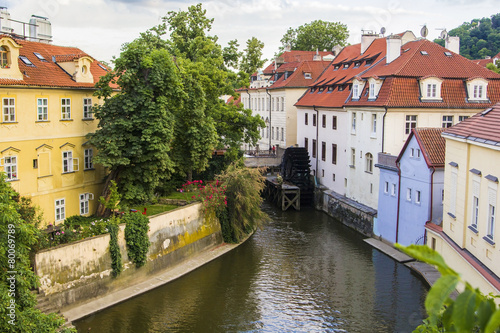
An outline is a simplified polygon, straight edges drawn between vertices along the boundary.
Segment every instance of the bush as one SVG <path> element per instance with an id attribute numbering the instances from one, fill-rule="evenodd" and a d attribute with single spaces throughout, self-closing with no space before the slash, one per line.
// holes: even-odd
<path id="1" fill-rule="evenodd" d="M 148 234 L 149 228 L 149 219 L 143 214 L 136 212 L 134 213 L 127 213 L 122 218 L 122 222 L 126 223 L 125 232 L 125 236 L 129 257 L 136 265 L 136 267 L 141 267 L 146 263 L 148 250 L 150 245 Z"/>

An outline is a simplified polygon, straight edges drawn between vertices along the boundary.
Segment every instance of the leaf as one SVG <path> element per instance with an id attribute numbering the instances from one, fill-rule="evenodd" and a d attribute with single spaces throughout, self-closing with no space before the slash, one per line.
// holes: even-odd
<path id="1" fill-rule="evenodd" d="M 454 306 L 452 317 L 456 330 L 459 331 L 470 332 L 475 324 L 475 316 L 474 316 L 476 300 L 476 292 L 467 289 L 459 295 L 455 301 Z"/>
<path id="2" fill-rule="evenodd" d="M 452 275 L 446 275 L 439 278 L 432 287 L 429 292 L 426 299 L 425 303 L 425 307 L 427 312 L 431 318 L 434 318 L 433 323 L 434 323 L 436 318 L 440 313 L 446 300 L 455 288 L 459 281 L 459 277 Z"/>
<path id="3" fill-rule="evenodd" d="M 439 253 L 427 246 L 423 245 L 411 245 L 406 247 L 399 244 L 395 244 L 395 247 L 412 257 L 420 261 L 436 266 L 439 271 L 442 275 L 451 275 L 458 276 L 458 274 L 447 265 L 444 260 Z"/>
<path id="4" fill-rule="evenodd" d="M 486 333 L 492 333 L 499 329 L 500 329 L 500 309 L 499 309 L 495 311 L 495 312 L 491 317 L 484 331 Z"/>
<path id="5" fill-rule="evenodd" d="M 478 325 L 481 331 L 485 331 L 484 330 L 490 318 L 495 310 L 495 304 L 493 300 L 484 298 L 483 300 L 478 307 L 477 316 Z"/>

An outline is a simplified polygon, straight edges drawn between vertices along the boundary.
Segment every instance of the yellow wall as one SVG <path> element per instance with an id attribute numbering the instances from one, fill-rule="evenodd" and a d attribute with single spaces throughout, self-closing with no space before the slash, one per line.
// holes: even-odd
<path id="1" fill-rule="evenodd" d="M 105 174 L 103 168 L 94 164 L 94 169 L 84 170 L 84 150 L 92 148 L 87 143 L 86 134 L 97 129 L 98 120 L 83 120 L 83 98 L 92 98 L 92 104 L 98 103 L 97 97 L 92 97 L 93 90 L 83 89 L 16 88 L 2 87 L 0 91 L 0 101 L 4 98 L 15 98 L 16 123 L 5 123 L 2 116 L 0 124 L 0 159 L 9 156 L 17 156 L 18 179 L 10 182 L 13 188 L 23 196 L 31 197 L 34 204 L 39 206 L 43 212 L 45 224 L 54 223 L 55 219 L 55 200 L 65 199 L 65 217 L 80 214 L 79 203 L 79 195 L 85 193 L 94 193 L 94 199 L 89 201 L 89 215 L 94 212 L 101 189 Z M 63 173 L 63 151 L 71 151 L 74 159 L 78 159 L 78 171 Z M 46 98 L 48 102 L 48 121 L 38 121 L 37 114 L 37 98 Z M 61 120 L 61 98 L 71 98 L 71 120 Z M 93 156 L 97 151 L 93 148 Z"/>

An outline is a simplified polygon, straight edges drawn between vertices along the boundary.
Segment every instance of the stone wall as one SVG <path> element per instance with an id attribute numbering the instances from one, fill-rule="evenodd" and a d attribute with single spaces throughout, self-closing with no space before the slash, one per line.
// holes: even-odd
<path id="1" fill-rule="evenodd" d="M 369 237 L 373 236 L 373 230 L 374 218 L 378 212 L 370 207 L 365 206 L 335 192 L 327 190 L 323 192 L 323 199 L 322 210 L 345 225 Z"/>
<path id="2" fill-rule="evenodd" d="M 125 224 L 120 225 L 118 244 L 121 250 L 124 267 L 123 272 L 116 278 L 111 277 L 111 259 L 109 251 L 109 234 L 101 235 L 42 251 L 36 254 L 35 261 L 35 270 L 40 279 L 39 292 L 49 298 L 52 303 L 60 307 L 77 304 L 133 284 L 143 281 L 164 269 L 187 259 L 193 255 L 223 243 L 219 221 L 213 216 L 204 216 L 200 214 L 201 203 L 195 203 L 150 217 L 150 229 L 148 234 L 151 243 L 147 262 L 145 266 L 138 268 L 128 259 L 124 234 Z"/>

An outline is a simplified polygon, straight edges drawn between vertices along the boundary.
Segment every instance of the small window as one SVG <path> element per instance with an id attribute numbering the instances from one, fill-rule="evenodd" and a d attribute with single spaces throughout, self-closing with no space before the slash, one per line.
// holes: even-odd
<path id="1" fill-rule="evenodd" d="M 328 88 L 328 92 L 331 92 L 335 89 L 334 88 L 333 86 L 329 86 Z"/>
<path id="2" fill-rule="evenodd" d="M 341 84 L 338 88 L 339 91 L 343 91 L 344 90 L 344 86 L 342 85 Z"/>
<path id="3" fill-rule="evenodd" d="M 0 46 L 0 67 L 3 68 L 9 68 L 10 66 L 9 56 L 9 52 L 8 48 L 4 46 Z"/>
<path id="4" fill-rule="evenodd" d="M 308 140 L 308 138 L 304 138 L 304 147 L 305 147 L 307 151 L 309 151 Z"/>
<path id="5" fill-rule="evenodd" d="M 48 61 L 39 53 L 35 52 L 33 52 L 36 57 L 41 61 L 46 61 L 44 62 Z"/>
<path id="6" fill-rule="evenodd" d="M 25 56 L 19 56 L 19 60 L 20 58 L 26 65 L 31 67 L 35 67 L 33 63 Z"/>
<path id="7" fill-rule="evenodd" d="M 384 193 L 387 194 L 389 193 L 389 182 L 385 181 L 384 186 Z"/>
<path id="8" fill-rule="evenodd" d="M 16 122 L 15 103 L 15 99 L 13 98 L 3 98 L 3 103 L 2 101 L 3 107 L 3 122 Z"/>
<path id="9" fill-rule="evenodd" d="M 423 50 L 419 52 L 423 55 L 428 55 L 428 52 Z"/>
<path id="10" fill-rule="evenodd" d="M 322 154 L 321 158 L 323 162 L 324 161 L 326 160 L 326 142 L 323 141 L 322 144 Z"/>
<path id="11" fill-rule="evenodd" d="M 411 202 L 412 198 L 412 190 L 409 188 L 407 188 L 407 191 L 406 200 Z"/>
<path id="12" fill-rule="evenodd" d="M 67 120 L 71 119 L 71 99 L 69 98 L 62 98 L 61 101 L 61 119 L 63 120 Z"/>
<path id="13" fill-rule="evenodd" d="M 367 59 L 365 63 L 365 66 L 371 65 L 373 63 L 373 59 Z"/>
<path id="14" fill-rule="evenodd" d="M 355 133 L 356 129 L 356 114 L 354 111 L 352 114 L 351 128 L 351 132 L 354 133 Z"/>
<path id="15" fill-rule="evenodd" d="M 313 139 L 312 142 L 312 157 L 315 158 L 316 156 L 317 144 L 315 139 Z"/>
<path id="16" fill-rule="evenodd" d="M 313 120 L 312 118 L 313 124 L 311 125 L 316 126 L 317 121 L 316 116 L 316 114 L 313 114 Z"/>
<path id="17" fill-rule="evenodd" d="M 417 116 L 415 115 L 407 115 L 406 117 L 405 130 L 405 134 L 409 134 L 411 131 L 413 129 L 417 127 Z"/>
<path id="18" fill-rule="evenodd" d="M 443 116 L 442 119 L 442 128 L 448 128 L 452 126 L 453 126 L 453 116 Z"/>
<path id="19" fill-rule="evenodd" d="M 325 128 L 326 128 L 326 115 L 324 115 L 326 114 L 322 115 L 322 127 Z"/>
<path id="20" fill-rule="evenodd" d="M 37 101 L 37 121 L 48 121 L 48 99 L 46 98 L 38 98 Z"/>
<path id="21" fill-rule="evenodd" d="M 373 173 L 373 155 L 371 153 L 367 153 L 365 156 L 366 163 L 365 170 L 368 173 Z"/>
<path id="22" fill-rule="evenodd" d="M 352 93 L 353 99 L 358 99 L 359 97 L 359 86 L 358 84 L 354 84 L 352 89 Z"/>
<path id="23" fill-rule="evenodd" d="M 319 86 L 318 93 L 320 93 L 324 91 L 324 86 L 320 87 Z"/>
<path id="24" fill-rule="evenodd" d="M 312 77 L 311 73 L 304 73 L 304 78 L 307 79 L 312 79 Z"/>
<path id="25" fill-rule="evenodd" d="M 459 116 L 459 122 L 461 122 L 469 118 L 469 116 Z"/>
<path id="26" fill-rule="evenodd" d="M 337 129 L 337 116 L 332 116 L 332 129 L 335 130 Z"/>
<path id="27" fill-rule="evenodd" d="M 355 68 L 356 68 L 360 67 L 361 63 L 362 62 L 355 62 L 354 67 Z"/>
<path id="28" fill-rule="evenodd" d="M 427 97 L 430 98 L 436 98 L 437 94 L 437 85 L 435 84 L 427 84 Z"/>
<path id="29" fill-rule="evenodd" d="M 391 196 L 396 196 L 396 184 L 394 183 L 392 183 L 391 190 Z"/>
<path id="30" fill-rule="evenodd" d="M 372 134 L 375 134 L 377 131 L 377 116 L 376 114 L 372 114 Z"/>
<path id="31" fill-rule="evenodd" d="M 448 51 L 445 51 L 444 53 L 447 57 L 451 57 L 452 55 L 452 53 Z"/>
<path id="32" fill-rule="evenodd" d="M 59 200 L 55 200 L 55 220 L 57 221 L 61 221 L 65 219 L 65 199 L 57 199 Z"/>
<path id="33" fill-rule="evenodd" d="M 108 70 L 105 66 L 100 63 L 98 63 L 98 66 L 103 69 L 103 70 L 108 71 Z"/>
<path id="34" fill-rule="evenodd" d="M 415 193 L 415 202 L 416 204 L 420 204 L 421 202 L 421 191 L 416 190 Z"/>
<path id="35" fill-rule="evenodd" d="M 337 163 L 337 144 L 332 144 L 332 164 L 336 165 Z"/>
<path id="36" fill-rule="evenodd" d="M 89 149 L 85 149 L 84 152 L 84 170 L 93 169 L 93 149 L 91 148 Z"/>
<path id="37" fill-rule="evenodd" d="M 308 125 L 308 113 L 305 113 L 305 125 Z"/>
<path id="38" fill-rule="evenodd" d="M 345 63 L 343 66 L 343 69 L 345 69 L 349 68 L 350 64 L 349 63 Z"/>
<path id="39" fill-rule="evenodd" d="M 17 180 L 18 179 L 17 170 L 17 157 L 15 156 L 8 156 L 4 158 L 4 162 L 3 167 L 4 165 L 4 171 L 6 175 L 6 180 L 9 181 Z"/>
<path id="40" fill-rule="evenodd" d="M 92 99 L 90 98 L 84 98 L 83 101 L 83 118 L 86 119 L 91 119 L 93 118 L 92 111 Z"/>
<path id="41" fill-rule="evenodd" d="M 354 169 L 355 165 L 356 157 L 356 153 L 355 148 L 351 148 L 351 167 L 353 167 Z"/>
<path id="42" fill-rule="evenodd" d="M 33 169 L 38 169 L 38 159 L 33 159 Z"/>
<path id="43" fill-rule="evenodd" d="M 372 99 L 376 98 L 375 91 L 375 85 L 374 83 L 370 83 L 369 88 L 369 98 Z"/>
<path id="44" fill-rule="evenodd" d="M 338 70 L 340 67 L 340 65 L 335 65 L 334 68 L 334 70 Z"/>

